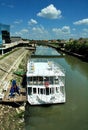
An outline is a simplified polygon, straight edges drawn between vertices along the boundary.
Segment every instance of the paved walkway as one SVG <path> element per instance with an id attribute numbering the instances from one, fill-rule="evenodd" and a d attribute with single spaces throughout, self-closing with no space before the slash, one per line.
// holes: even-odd
<path id="1" fill-rule="evenodd" d="M 24 48 L 19 48 L 19 49 L 15 51 L 9 55 L 0 60 L 0 93 L 2 97 L 6 100 L 5 95 L 5 94 L 8 95 L 4 92 L 3 91 L 3 90 L 7 92 L 10 85 L 9 86 L 10 82 L 11 78 L 12 80 L 12 75 L 13 71 L 15 71 L 18 67 L 20 63 L 23 58 L 29 51 Z M 22 100 L 22 98 L 19 99 Z M 21 95 L 22 97 L 22 94 Z"/>

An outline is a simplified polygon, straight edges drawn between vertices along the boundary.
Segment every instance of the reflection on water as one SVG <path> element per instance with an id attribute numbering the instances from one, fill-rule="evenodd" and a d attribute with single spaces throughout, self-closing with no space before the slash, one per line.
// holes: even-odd
<path id="1" fill-rule="evenodd" d="M 51 50 L 53 49 L 49 47 L 38 46 L 36 49 L 35 55 L 49 55 L 47 54 L 52 55 L 60 55 L 55 49 Z"/>
<path id="2" fill-rule="evenodd" d="M 88 77 L 88 63 L 84 62 L 77 58 L 67 55 L 66 57 L 65 55 L 65 59 L 69 65 L 70 65 L 71 69 L 75 71 L 75 70 L 80 72 L 82 74 L 86 75 L 87 79 Z"/>
<path id="3" fill-rule="evenodd" d="M 71 56 L 65 55 L 65 57 L 63 58 L 52 58 L 52 61 L 54 61 L 61 65 L 65 68 L 66 72 L 66 100 L 67 100 L 65 104 L 61 105 L 62 104 L 53 105 L 45 107 L 46 106 L 40 107 L 42 106 L 31 106 L 28 104 L 26 105 L 25 120 L 25 129 L 28 130 L 88 130 L 88 63 L 83 62 L 78 59 Z M 45 49 L 48 54 L 55 53 L 55 50 L 54 50 L 50 48 L 41 47 L 41 48 Z M 38 54 L 40 49 L 40 47 L 36 49 L 38 50 L 37 51 L 36 54 Z"/>

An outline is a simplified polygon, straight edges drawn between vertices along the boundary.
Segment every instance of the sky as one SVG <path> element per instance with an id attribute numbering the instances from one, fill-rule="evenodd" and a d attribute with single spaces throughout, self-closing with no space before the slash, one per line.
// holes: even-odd
<path id="1" fill-rule="evenodd" d="M 32 40 L 42 40 L 61 39 L 69 39 L 71 38 L 78 39 L 82 37 L 84 38 L 88 38 L 88 0 L 0 0 L 0 23 L 10 25 L 10 32 L 11 36 L 21 36 L 22 38 L 26 38 Z"/>

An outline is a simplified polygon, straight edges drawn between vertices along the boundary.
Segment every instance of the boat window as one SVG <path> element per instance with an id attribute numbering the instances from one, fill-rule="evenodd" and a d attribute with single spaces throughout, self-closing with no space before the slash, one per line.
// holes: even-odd
<path id="1" fill-rule="evenodd" d="M 54 77 L 49 77 L 50 84 L 54 84 Z"/>
<path id="2" fill-rule="evenodd" d="M 39 87 L 38 89 L 38 95 L 39 93 Z"/>
<path id="3" fill-rule="evenodd" d="M 33 84 L 33 80 L 32 77 L 28 77 L 27 81 L 28 79 L 28 84 L 31 85 Z"/>
<path id="4" fill-rule="evenodd" d="M 39 76 L 38 77 L 38 81 L 43 81 L 43 77 Z"/>
<path id="5" fill-rule="evenodd" d="M 65 91 L 64 86 L 60 86 L 60 91 L 64 94 Z"/>
<path id="6" fill-rule="evenodd" d="M 33 88 L 33 92 L 35 95 L 36 91 L 36 88 Z"/>
<path id="7" fill-rule="evenodd" d="M 44 77 L 44 81 L 49 81 L 49 77 Z"/>
<path id="8" fill-rule="evenodd" d="M 46 88 L 46 95 L 49 95 L 49 88 Z"/>
<path id="9" fill-rule="evenodd" d="M 56 87 L 56 92 L 59 93 L 59 89 L 60 88 Z"/>
<path id="10" fill-rule="evenodd" d="M 51 93 L 51 87 L 50 89 L 50 95 Z"/>
<path id="11" fill-rule="evenodd" d="M 52 86 L 51 91 L 51 93 L 54 94 L 54 88 Z"/>
<path id="12" fill-rule="evenodd" d="M 54 82 L 55 84 L 59 84 L 59 77 L 57 76 L 55 77 L 54 78 Z"/>
<path id="13" fill-rule="evenodd" d="M 60 76 L 59 81 L 63 83 L 64 85 L 65 83 L 65 77 L 64 76 Z"/>
<path id="14" fill-rule="evenodd" d="M 44 95 L 45 93 L 45 88 L 44 90 Z"/>
<path id="15" fill-rule="evenodd" d="M 31 95 L 32 93 L 32 88 L 30 87 L 28 87 L 28 94 Z"/>
<path id="16" fill-rule="evenodd" d="M 36 85 L 38 84 L 38 78 L 37 77 L 33 77 L 33 84 Z"/>
<path id="17" fill-rule="evenodd" d="M 43 89 L 41 87 L 40 92 L 40 94 L 43 94 Z"/>
<path id="18" fill-rule="evenodd" d="M 43 85 L 43 81 L 38 81 L 38 85 Z"/>
<path id="19" fill-rule="evenodd" d="M 28 77 L 28 81 L 32 81 L 32 77 Z"/>
<path id="20" fill-rule="evenodd" d="M 43 77 L 39 76 L 38 79 L 38 85 L 43 85 Z"/>
<path id="21" fill-rule="evenodd" d="M 33 85 L 33 82 L 31 81 L 30 80 L 29 85 Z"/>

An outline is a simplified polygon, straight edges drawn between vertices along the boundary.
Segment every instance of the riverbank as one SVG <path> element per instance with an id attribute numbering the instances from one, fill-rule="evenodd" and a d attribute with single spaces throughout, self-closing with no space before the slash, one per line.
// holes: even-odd
<path id="1" fill-rule="evenodd" d="M 72 52 L 64 49 L 59 49 L 60 51 L 66 53 L 66 54 L 74 56 L 82 60 L 83 61 L 88 62 L 88 58 L 83 55 L 81 55 L 77 53 Z M 57 50 L 58 50 L 58 49 L 57 48 Z"/>
<path id="2" fill-rule="evenodd" d="M 63 42 L 59 41 L 58 43 L 47 44 L 48 46 L 54 48 L 59 52 L 60 51 L 65 53 L 76 57 L 82 60 L 83 61 L 88 62 L 88 38 L 80 38 L 76 40 L 74 39 L 68 39 L 70 40 L 65 42 L 64 40 Z"/>
<path id="3" fill-rule="evenodd" d="M 88 62 L 88 39 L 86 38 L 80 38 L 76 40 L 70 39 L 64 46 L 65 51 L 69 51 L 69 54 L 79 58 L 83 60 L 84 61 Z"/>
<path id="4" fill-rule="evenodd" d="M 24 113 L 23 115 L 24 110 L 20 110 L 22 109 L 20 107 L 16 108 L 15 109 L 15 105 L 13 108 L 13 106 L 2 104 L 4 105 L 0 104 L 0 130 L 13 130 L 11 129 L 16 130 L 24 130 L 23 126 L 24 128 Z M 19 110 L 19 114 L 18 112 Z"/>
<path id="5" fill-rule="evenodd" d="M 23 104 L 15 103 L 7 103 L 1 104 L 0 102 L 0 130 L 9 130 L 9 129 L 13 130 L 11 129 L 16 130 L 24 130 L 24 120 L 25 106 L 23 102 Z M 26 67 L 27 59 L 28 61 L 30 54 L 31 56 L 31 51 L 29 50 L 30 51 L 26 50 L 24 50 L 28 52 L 26 53 L 25 54 L 25 55 L 22 60 L 18 68 L 16 65 L 17 68 L 16 69 L 12 69 L 10 83 L 11 85 L 11 79 L 16 79 L 17 85 L 20 85 L 18 86 L 23 87 L 23 76 L 18 75 L 14 74 L 14 71 L 18 71 L 20 70 L 26 72 Z"/>

